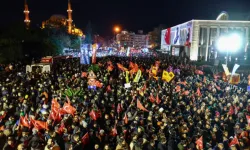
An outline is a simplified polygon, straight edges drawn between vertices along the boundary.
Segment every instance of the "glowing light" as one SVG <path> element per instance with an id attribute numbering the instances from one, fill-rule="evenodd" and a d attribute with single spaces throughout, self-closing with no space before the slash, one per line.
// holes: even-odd
<path id="1" fill-rule="evenodd" d="M 227 51 L 234 52 L 239 50 L 242 46 L 242 39 L 240 35 L 235 33 L 232 34 L 228 36 L 222 36 L 218 39 L 217 44 L 217 49 L 221 51 Z"/>
<path id="2" fill-rule="evenodd" d="M 115 27 L 114 30 L 116 32 L 120 32 L 120 28 L 119 27 Z"/>

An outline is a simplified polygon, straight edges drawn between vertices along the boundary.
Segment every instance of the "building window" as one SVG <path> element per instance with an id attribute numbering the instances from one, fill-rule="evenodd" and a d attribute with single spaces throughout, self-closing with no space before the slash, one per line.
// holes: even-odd
<path id="1" fill-rule="evenodd" d="M 199 44 L 202 45 L 206 45 L 208 40 L 207 37 L 208 32 L 207 34 L 207 28 L 203 27 L 201 27 L 200 30 L 200 35 Z"/>

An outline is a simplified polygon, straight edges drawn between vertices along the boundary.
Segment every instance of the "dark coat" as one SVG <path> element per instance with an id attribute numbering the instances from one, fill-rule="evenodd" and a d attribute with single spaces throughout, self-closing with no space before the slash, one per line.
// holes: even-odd
<path id="1" fill-rule="evenodd" d="M 4 145 L 3 150 L 15 150 L 15 147 L 13 147 L 7 144 L 5 144 L 5 147 Z"/>
<path id="2" fill-rule="evenodd" d="M 166 144 L 162 144 L 160 141 L 157 146 L 157 150 L 167 150 L 167 145 Z"/>
<path id="3" fill-rule="evenodd" d="M 37 148 L 37 149 L 42 147 L 42 142 L 43 142 L 38 135 L 34 135 L 29 142 L 28 146 L 33 148 Z"/>
<path id="4" fill-rule="evenodd" d="M 80 144 L 73 145 L 73 150 L 83 150 L 83 144 L 82 143 L 78 143 Z"/>
<path id="5" fill-rule="evenodd" d="M 62 136 L 60 136 L 57 132 L 55 138 L 55 139 L 57 143 L 60 148 L 60 149 L 64 150 L 65 148 L 65 144 L 63 139 Z"/>

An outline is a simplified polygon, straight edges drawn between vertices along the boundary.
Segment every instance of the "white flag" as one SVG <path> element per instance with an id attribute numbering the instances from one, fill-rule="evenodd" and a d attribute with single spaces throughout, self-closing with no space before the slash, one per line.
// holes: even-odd
<path id="1" fill-rule="evenodd" d="M 236 72 L 236 71 L 240 66 L 241 65 L 235 64 L 233 68 L 231 76 L 232 75 L 233 76 Z"/>

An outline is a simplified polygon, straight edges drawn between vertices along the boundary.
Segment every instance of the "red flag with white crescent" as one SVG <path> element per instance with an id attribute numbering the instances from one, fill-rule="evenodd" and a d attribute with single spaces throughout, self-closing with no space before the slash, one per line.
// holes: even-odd
<path id="1" fill-rule="evenodd" d="M 155 101 L 155 99 L 152 93 L 151 92 L 149 99 L 153 104 Z"/>
<path id="2" fill-rule="evenodd" d="M 84 146 L 88 144 L 90 140 L 88 132 L 81 138 L 81 141 Z"/>
<path id="3" fill-rule="evenodd" d="M 92 120 L 97 120 L 98 116 L 97 111 L 96 113 L 93 109 L 89 114 L 89 116 L 90 116 Z"/>
<path id="4" fill-rule="evenodd" d="M 64 103 L 63 110 L 67 113 L 72 115 L 73 117 L 74 115 L 74 114 L 76 111 L 76 109 L 68 103 Z"/>
<path id="5" fill-rule="evenodd" d="M 40 121 L 36 120 L 33 120 L 31 117 L 31 120 L 30 120 L 32 124 L 33 124 L 35 128 L 39 130 L 44 129 L 48 130 L 48 126 L 47 122 Z"/>
<path id="6" fill-rule="evenodd" d="M 20 125 L 30 128 L 30 124 L 26 113 L 25 117 L 22 117 L 21 115 L 20 120 Z"/>
<path id="7" fill-rule="evenodd" d="M 203 149 L 203 137 L 201 136 L 195 143 L 197 144 L 199 149 Z"/>
<path id="8" fill-rule="evenodd" d="M 239 144 L 239 142 L 236 136 L 235 136 L 231 142 L 229 143 L 229 147 L 233 146 L 231 145 L 235 145 Z"/>
<path id="9" fill-rule="evenodd" d="M 116 128 L 116 124 L 113 129 L 112 128 L 110 135 L 111 133 L 111 136 L 115 137 L 118 133 Z"/>
<path id="10" fill-rule="evenodd" d="M 119 103 L 117 106 L 117 113 L 120 114 L 118 113 L 122 112 L 121 104 Z"/>
<path id="11" fill-rule="evenodd" d="M 126 113 L 125 114 L 125 115 L 123 119 L 125 124 L 128 124 L 128 117 Z"/>
<path id="12" fill-rule="evenodd" d="M 195 93 L 199 96 L 202 96 L 200 89 L 201 88 L 197 88 L 197 92 Z"/>
<path id="13" fill-rule="evenodd" d="M 161 103 L 161 100 L 160 100 L 157 92 L 156 103 L 159 104 Z"/>
<path id="14" fill-rule="evenodd" d="M 144 106 L 143 106 L 139 100 L 137 100 L 137 108 L 141 109 L 141 110 L 149 112 L 148 111 Z"/>

